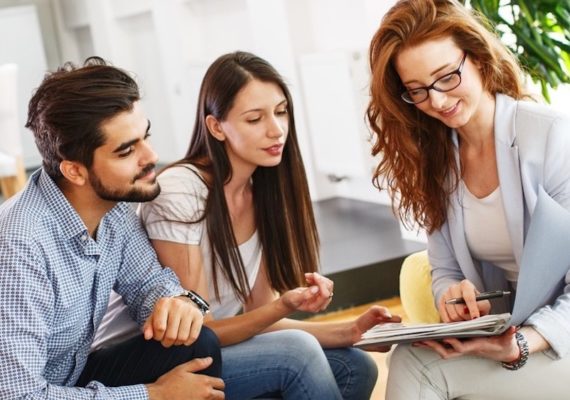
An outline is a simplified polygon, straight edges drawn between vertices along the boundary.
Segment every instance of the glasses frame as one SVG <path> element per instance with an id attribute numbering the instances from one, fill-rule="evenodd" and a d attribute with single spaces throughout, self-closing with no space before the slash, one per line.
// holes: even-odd
<path id="1" fill-rule="evenodd" d="M 462 70 L 465 63 L 467 57 L 467 53 L 465 51 L 463 57 L 457 69 L 438 78 L 433 83 L 428 86 L 419 87 L 407 90 L 404 91 L 401 95 L 402 100 L 409 104 L 419 104 L 425 101 L 429 98 L 429 91 L 433 90 L 437 91 L 441 93 L 445 93 L 455 89 L 461 84 L 462 80 Z M 456 74 L 459 78 L 459 81 L 457 85 L 451 88 L 443 90 L 435 86 L 442 80 L 451 76 Z M 419 90 L 421 89 L 425 90 L 426 94 L 425 99 L 418 101 L 414 101 L 407 97 L 410 90 Z"/>

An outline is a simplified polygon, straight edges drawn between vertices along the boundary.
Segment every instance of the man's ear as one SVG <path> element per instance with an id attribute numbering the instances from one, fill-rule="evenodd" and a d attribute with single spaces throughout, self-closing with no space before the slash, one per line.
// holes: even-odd
<path id="1" fill-rule="evenodd" d="M 84 165 L 80 163 L 75 161 L 63 160 L 59 166 L 60 171 L 67 180 L 71 183 L 79 186 L 83 186 L 87 182 L 88 178 L 88 172 Z"/>
<path id="2" fill-rule="evenodd" d="M 226 138 L 221 126 L 220 122 L 214 117 L 212 115 L 208 115 L 205 120 L 206 125 L 211 135 L 215 137 L 216 139 L 220 141 L 224 141 Z"/>

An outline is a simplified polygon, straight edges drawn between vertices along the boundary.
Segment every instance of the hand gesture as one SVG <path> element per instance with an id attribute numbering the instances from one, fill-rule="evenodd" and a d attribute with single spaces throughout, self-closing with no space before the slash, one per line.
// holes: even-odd
<path id="1" fill-rule="evenodd" d="M 324 310 L 331 302 L 333 294 L 334 283 L 329 279 L 317 273 L 306 273 L 305 277 L 309 286 L 297 288 L 286 292 L 279 298 L 290 310 L 295 311 L 316 312 Z"/>
<path id="2" fill-rule="evenodd" d="M 387 308 L 380 306 L 371 306 L 368 310 L 353 321 L 353 325 L 351 331 L 351 341 L 346 345 L 352 345 L 361 340 L 362 334 L 373 327 L 379 324 L 389 322 L 401 322 L 400 316 L 395 315 L 393 316 Z M 373 351 L 386 352 L 390 350 L 391 346 L 385 346 L 367 347 L 366 351 Z"/>
<path id="3" fill-rule="evenodd" d="M 510 362 L 517 359 L 520 355 L 520 351 L 515 338 L 516 327 L 510 327 L 503 334 L 496 336 L 467 339 L 450 338 L 439 341 L 426 341 L 414 343 L 414 346 L 431 348 L 439 354 L 442 358 L 446 359 L 456 357 L 463 355 L 473 355 L 499 361 Z"/>
<path id="4" fill-rule="evenodd" d="M 489 300 L 477 301 L 475 299 L 476 295 L 480 293 L 470 281 L 466 279 L 457 284 L 451 285 L 438 301 L 438 310 L 441 317 L 444 322 L 452 322 L 468 320 L 489 314 L 491 307 Z M 466 304 L 445 304 L 445 301 L 454 298 L 463 298 Z"/>
<path id="5" fill-rule="evenodd" d="M 157 301 L 152 313 L 143 325 L 143 334 L 146 340 L 154 339 L 160 342 L 165 347 L 169 347 L 173 345 L 184 345 L 189 346 L 198 338 L 203 322 L 203 318 L 202 314 L 190 300 L 180 297 L 163 297 Z"/>
<path id="6" fill-rule="evenodd" d="M 205 375 L 196 374 L 196 372 L 207 368 L 212 362 L 212 358 L 206 358 L 196 359 L 180 365 L 160 377 L 155 383 L 147 385 L 150 400 L 207 400 L 224 399 L 224 383 L 220 378 L 216 378 Z"/>

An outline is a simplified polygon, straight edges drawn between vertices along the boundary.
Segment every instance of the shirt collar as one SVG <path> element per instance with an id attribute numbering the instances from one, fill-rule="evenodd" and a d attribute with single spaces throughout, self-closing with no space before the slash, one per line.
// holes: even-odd
<path id="1" fill-rule="evenodd" d="M 60 226 L 66 238 L 71 238 L 79 235 L 85 233 L 87 229 L 83 221 L 56 184 L 42 167 L 31 175 L 31 180 L 37 182 L 37 186 L 40 192 L 43 196 L 47 205 L 51 210 L 54 216 L 56 216 L 61 222 Z M 112 218 L 115 217 L 121 218 L 125 216 L 131 207 L 126 202 L 120 202 L 106 213 L 102 220 L 108 217 Z"/>

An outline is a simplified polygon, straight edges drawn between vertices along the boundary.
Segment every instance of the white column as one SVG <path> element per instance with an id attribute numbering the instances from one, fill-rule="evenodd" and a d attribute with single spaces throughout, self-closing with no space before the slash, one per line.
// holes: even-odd
<path id="1" fill-rule="evenodd" d="M 82 62 L 79 49 L 78 42 L 74 35 L 71 27 L 66 19 L 64 10 L 65 4 L 62 0 L 54 0 L 52 4 L 52 8 L 55 24 L 55 30 L 59 47 L 60 55 L 61 59 L 59 64 L 69 61 L 72 61 L 78 63 Z"/>
<path id="2" fill-rule="evenodd" d="M 326 182 L 318 184 L 317 179 L 304 111 L 305 106 L 301 94 L 301 84 L 295 63 L 296 59 L 290 28 L 288 11 L 285 0 L 247 0 L 250 23 L 254 40 L 256 54 L 270 62 L 284 77 L 289 85 L 295 108 L 295 117 L 299 143 L 307 172 L 307 176 L 311 193 L 313 200 L 318 200 L 332 193 L 323 193 Z"/>
<path id="3" fill-rule="evenodd" d="M 191 124 L 196 110 L 190 109 L 192 102 L 189 93 L 184 91 L 184 64 L 183 49 L 179 37 L 183 32 L 180 19 L 182 5 L 177 0 L 152 0 L 152 14 L 160 53 L 156 56 L 159 60 L 162 74 L 161 79 L 164 85 L 165 97 L 162 104 L 167 109 L 173 132 L 163 132 L 161 136 L 167 134 L 174 143 L 173 149 L 186 149 L 190 141 Z"/>
<path id="4" fill-rule="evenodd" d="M 113 13 L 109 0 L 85 0 L 91 35 L 93 42 L 93 48 L 96 55 L 110 61 L 114 64 L 120 66 L 122 62 L 120 47 L 122 36 L 121 32 L 117 25 L 117 21 Z"/>

